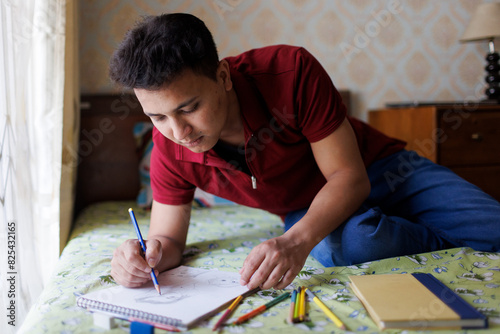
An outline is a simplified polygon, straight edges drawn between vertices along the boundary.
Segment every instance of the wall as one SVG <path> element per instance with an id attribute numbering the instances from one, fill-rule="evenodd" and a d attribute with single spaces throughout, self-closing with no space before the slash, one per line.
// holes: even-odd
<path id="1" fill-rule="evenodd" d="M 156 1 L 128 0 L 80 0 L 80 57 L 81 93 L 99 93 L 116 91 L 107 78 L 108 59 L 128 28 L 142 15 L 169 12 L 186 12 L 194 14 L 204 20 L 214 36 L 221 57 L 238 54 L 248 49 L 273 44 L 289 44 L 303 46 L 316 56 L 330 74 L 335 85 L 339 88 L 349 88 L 353 94 L 353 114 L 366 121 L 366 110 L 384 106 L 387 101 L 475 100 L 483 97 L 485 56 L 487 52 L 487 43 L 474 43 L 460 44 L 459 40 L 479 0 L 392 0 L 388 1 L 344 0 L 189 0 L 160 0 Z"/>

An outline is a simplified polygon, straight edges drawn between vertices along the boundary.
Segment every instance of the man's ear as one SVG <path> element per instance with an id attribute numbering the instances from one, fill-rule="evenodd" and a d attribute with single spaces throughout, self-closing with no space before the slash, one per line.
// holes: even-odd
<path id="1" fill-rule="evenodd" d="M 229 65 L 227 61 L 222 59 L 219 63 L 217 70 L 217 81 L 221 80 L 222 83 L 226 91 L 230 91 L 232 88 L 232 83 L 230 73 Z"/>

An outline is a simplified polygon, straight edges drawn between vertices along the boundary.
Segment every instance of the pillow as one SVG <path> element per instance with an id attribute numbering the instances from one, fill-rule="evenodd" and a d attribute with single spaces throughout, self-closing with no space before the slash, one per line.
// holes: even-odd
<path id="1" fill-rule="evenodd" d="M 140 189 L 136 199 L 137 205 L 142 208 L 146 209 L 150 209 L 152 204 L 152 191 L 150 183 L 150 163 L 152 148 L 153 148 L 152 133 L 153 125 L 149 122 L 137 122 L 133 128 L 133 134 L 136 141 L 136 146 L 139 157 L 139 165 L 138 169 L 140 182 Z"/>
<path id="2" fill-rule="evenodd" d="M 152 133 L 153 129 L 153 124 L 150 122 L 137 122 L 133 128 L 133 134 L 136 141 L 136 146 L 139 156 L 139 167 L 140 189 L 136 199 L 137 205 L 142 208 L 147 209 L 151 208 L 153 198 L 150 180 L 150 166 L 151 154 L 153 147 Z M 226 205 L 232 205 L 236 204 L 233 202 L 206 192 L 198 188 L 195 191 L 193 206 L 196 207 L 210 207 Z"/>
<path id="3" fill-rule="evenodd" d="M 235 203 L 226 199 L 222 198 L 206 192 L 200 189 L 201 188 L 196 188 L 194 196 L 193 206 L 196 207 L 208 207 L 208 208 L 216 206 L 230 205 L 234 205 Z"/>

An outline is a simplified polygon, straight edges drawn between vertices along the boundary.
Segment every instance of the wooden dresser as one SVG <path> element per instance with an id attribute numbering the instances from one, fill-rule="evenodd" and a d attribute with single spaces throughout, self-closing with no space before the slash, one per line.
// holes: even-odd
<path id="1" fill-rule="evenodd" d="M 446 166 L 465 179 L 478 186 L 500 201 L 500 105 L 480 105 L 445 104 L 413 107 L 398 107 L 369 111 L 369 124 L 388 135 L 408 142 L 407 149 L 416 151 L 420 154 L 439 164 Z"/>

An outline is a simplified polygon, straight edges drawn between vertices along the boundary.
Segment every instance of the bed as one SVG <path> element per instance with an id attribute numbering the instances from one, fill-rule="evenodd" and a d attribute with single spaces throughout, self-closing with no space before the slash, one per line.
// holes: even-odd
<path id="1" fill-rule="evenodd" d="M 132 96 L 83 96 L 82 124 L 83 140 L 87 140 L 87 146 L 81 146 L 78 182 L 77 215 L 70 239 L 61 256 L 55 273 L 24 321 L 19 333 L 84 333 L 97 332 L 122 333 L 130 331 L 128 322 L 117 320 L 117 327 L 107 330 L 94 324 L 92 314 L 76 305 L 76 296 L 116 285 L 110 274 L 110 262 L 114 249 L 125 240 L 136 236 L 126 210 L 133 206 L 143 234 L 147 234 L 150 211 L 137 207 L 137 194 L 141 188 L 141 178 L 137 170 L 141 160 L 132 131 L 135 123 L 147 121 Z M 500 333 L 500 253 L 486 253 L 467 248 L 455 248 L 441 251 L 391 258 L 352 266 L 326 268 L 309 256 L 305 266 L 293 283 L 294 287 L 307 286 L 333 310 L 351 332 L 370 333 L 379 331 L 349 286 L 348 275 L 422 272 L 431 273 L 489 318 L 489 328 L 485 330 L 469 330 L 468 333 Z M 184 260 L 184 265 L 237 272 L 253 246 L 283 232 L 282 222 L 278 217 L 257 209 L 240 206 L 233 203 L 216 201 L 205 205 L 193 205 L 192 217 Z M 234 333 L 288 332 L 295 333 L 307 331 L 330 333 L 342 332 L 312 303 L 308 304 L 309 321 L 291 325 L 286 322 L 290 304 L 286 300 L 243 325 L 227 327 L 223 331 Z M 238 316 L 271 299 L 280 292 L 265 290 L 246 298 L 233 315 Z M 219 316 L 215 316 L 191 331 L 195 333 L 209 333 Z M 463 330 L 440 330 L 435 333 L 463 333 Z M 386 332 L 401 332 L 409 333 L 413 331 L 391 330 Z"/>

